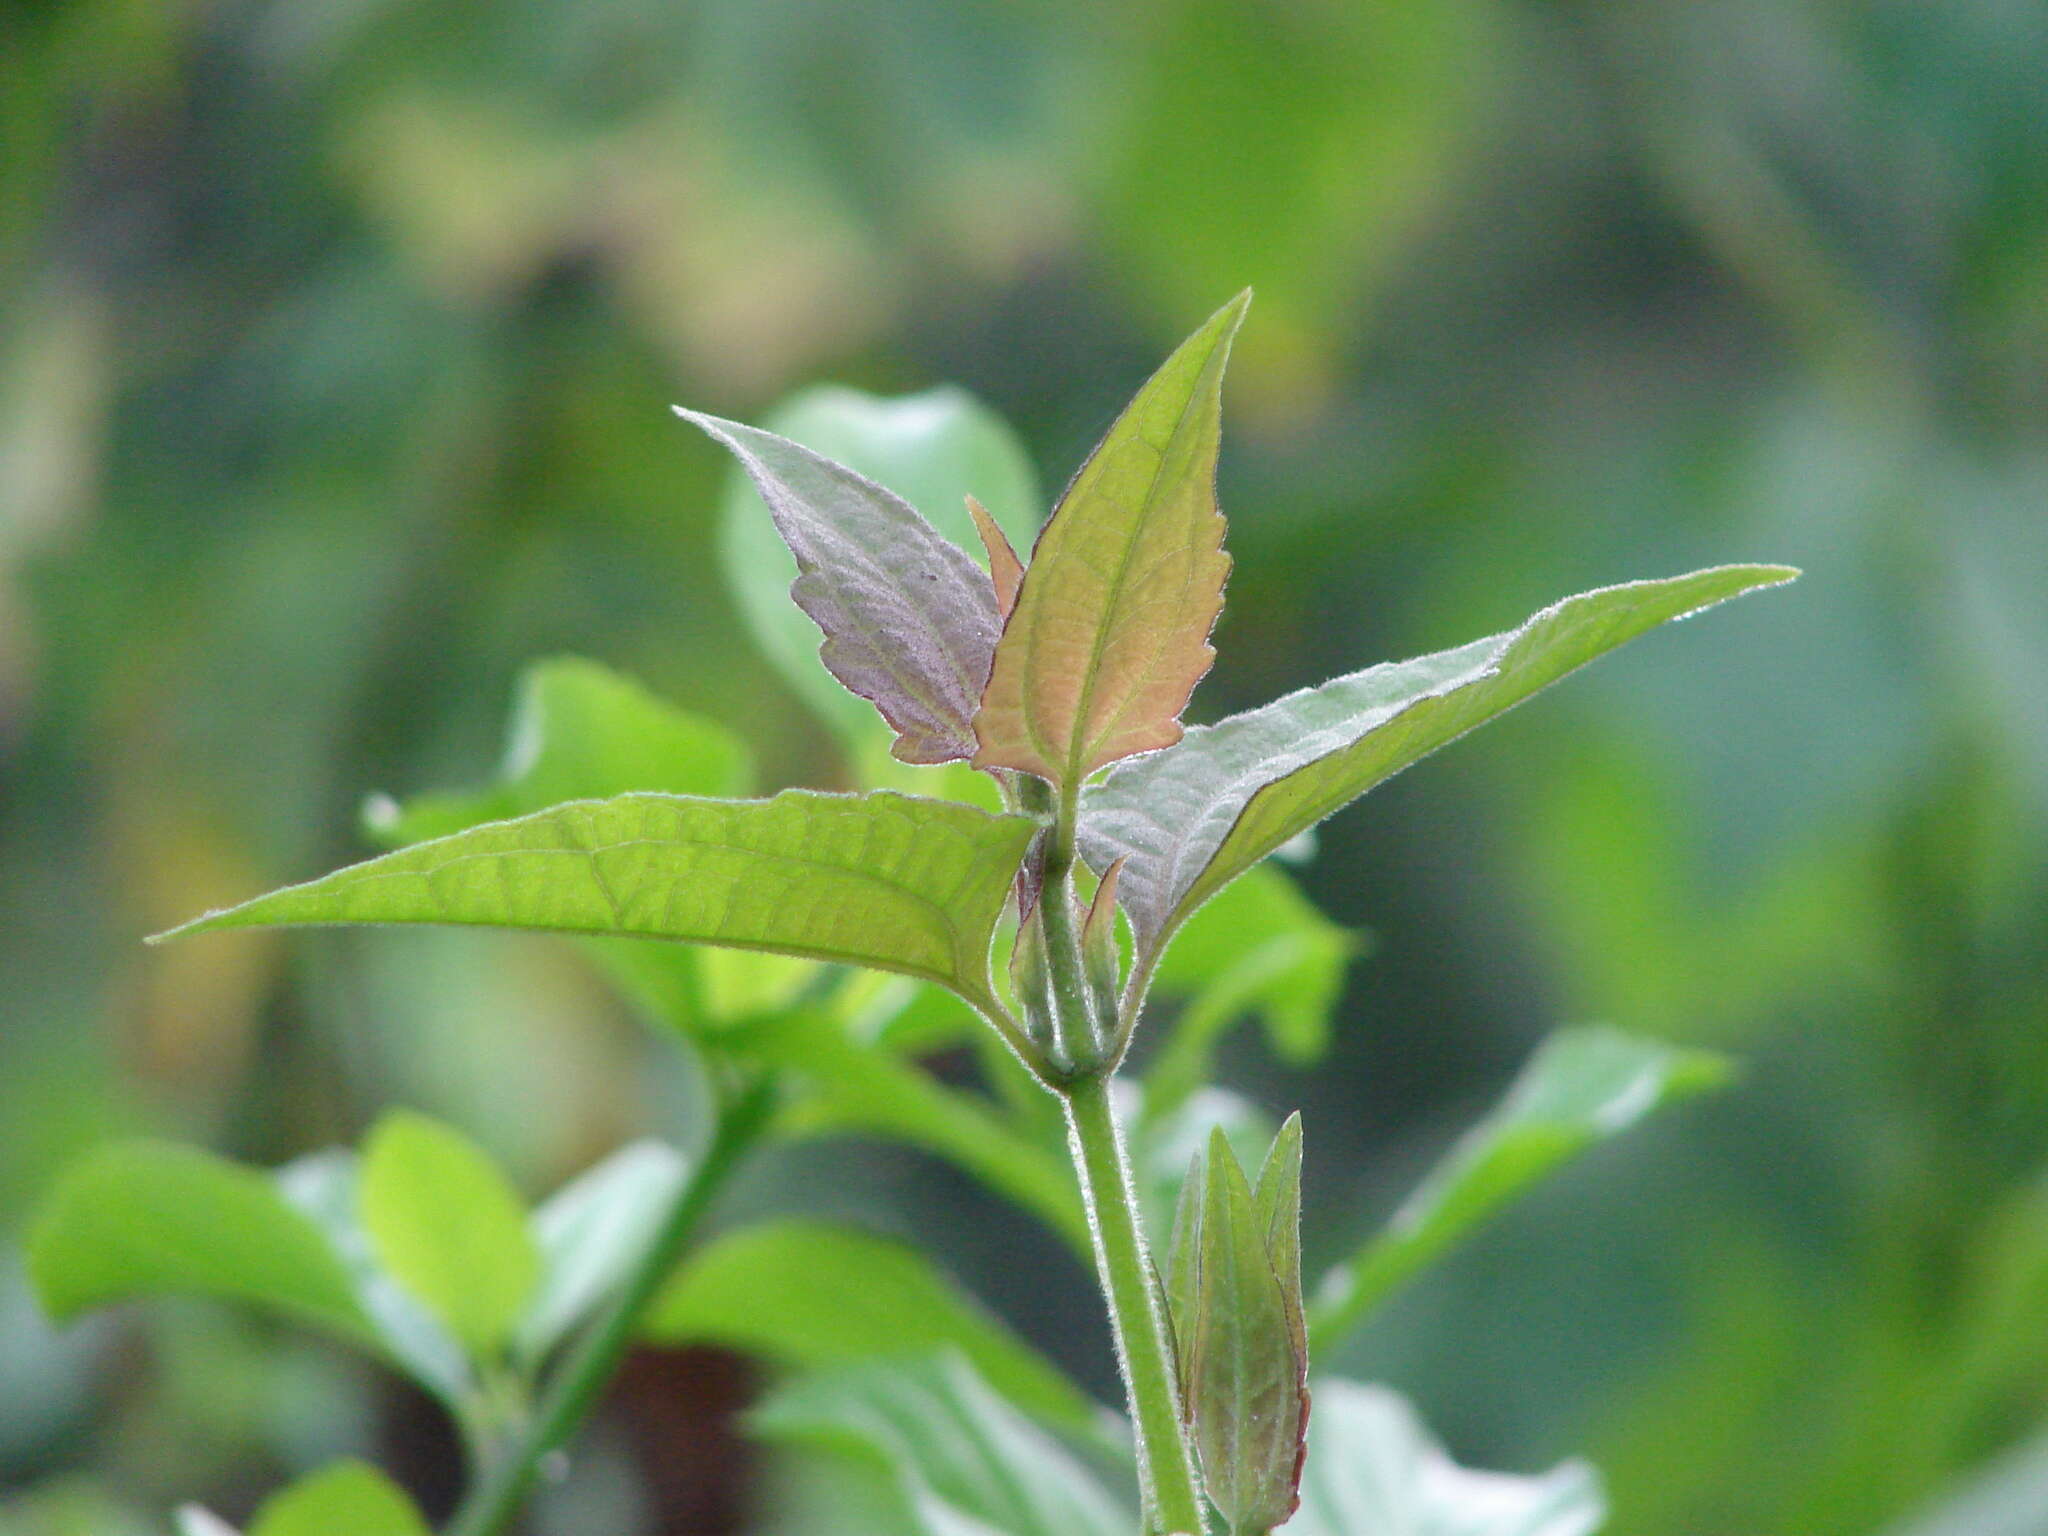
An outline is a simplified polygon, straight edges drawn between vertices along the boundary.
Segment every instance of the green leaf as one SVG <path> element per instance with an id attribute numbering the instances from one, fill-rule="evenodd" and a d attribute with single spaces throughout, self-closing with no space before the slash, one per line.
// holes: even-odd
<path id="1" fill-rule="evenodd" d="M 1330 1016 L 1340 994 L 1346 969 L 1362 946 L 1358 935 L 1329 921 L 1282 870 L 1269 864 L 1255 867 L 1203 906 L 1175 933 L 1153 978 L 1154 991 L 1188 998 L 1145 1071 L 1145 1113 L 1149 1116 L 1171 1113 L 1210 1077 L 1216 1045 L 1230 1025 L 1250 1013 L 1260 1018 L 1273 1052 L 1290 1065 L 1305 1066 L 1320 1058 L 1327 1046 Z"/>
<path id="2" fill-rule="evenodd" d="M 1135 1517 L 1115 1504 L 1078 1460 L 1001 1399 L 958 1354 L 936 1360 L 908 1360 L 851 1368 L 804 1378 L 775 1392 L 751 1417 L 754 1430 L 771 1440 L 838 1448 L 878 1460 L 893 1472 L 920 1536 L 1130 1536 Z"/>
<path id="3" fill-rule="evenodd" d="M 468 1139 L 429 1118 L 401 1109 L 380 1119 L 365 1143 L 358 1189 L 360 1219 L 382 1266 L 403 1287 L 427 1307 L 475 1354 L 487 1358 L 504 1348 L 540 1281 L 540 1254 L 528 1230 L 526 1208 L 494 1163 Z"/>
<path id="4" fill-rule="evenodd" d="M 376 1345 L 375 1333 L 357 1298 L 346 1267 L 317 1224 L 288 1201 L 268 1176 L 194 1148 L 146 1139 L 105 1144 L 86 1154 L 66 1171 L 33 1223 L 27 1241 L 28 1271 L 46 1310 L 61 1321 L 94 1307 L 152 1294 L 194 1295 L 244 1301 L 316 1326 L 356 1343 Z"/>
<path id="5" fill-rule="evenodd" d="M 1400 1207 L 1385 1229 L 1355 1256 L 1324 1275 L 1311 1310 L 1312 1339 L 1318 1353 L 1334 1344 L 1397 1287 L 1453 1246 L 1469 1230 L 1577 1154 L 1632 1127 L 1666 1104 L 1721 1085 L 1730 1077 L 1731 1065 L 1722 1055 L 1638 1039 L 1604 1027 L 1561 1030 L 1542 1043 L 1499 1106 L 1465 1136 Z"/>
<path id="6" fill-rule="evenodd" d="M 802 391 L 766 415 L 761 426 L 888 488 L 961 550 L 975 548 L 976 535 L 964 499 L 976 495 L 1014 542 L 1028 543 L 1041 514 L 1035 476 L 1016 436 L 997 415 L 964 391 L 948 387 L 890 399 L 833 385 Z M 818 629 L 789 597 L 798 569 L 755 485 L 737 465 L 727 480 L 720 516 L 720 553 L 727 584 L 762 650 L 813 708 L 852 746 L 868 740 L 878 729 L 871 706 L 850 694 L 820 665 Z"/>
<path id="7" fill-rule="evenodd" d="M 1728 566 L 1581 593 L 1543 610 L 1511 632 L 1410 661 L 1367 668 L 1189 733 L 1173 750 L 1121 765 L 1083 799 L 1082 850 L 1097 869 L 1127 855 L 1122 898 L 1143 955 L 1153 954 L 1178 924 L 1217 891 L 1282 845 L 1405 767 L 1590 661 L 1655 627 L 1748 591 L 1789 581 L 1798 573 L 1780 566 Z"/>
<path id="8" fill-rule="evenodd" d="M 1092 1428 L 1093 1406 L 1067 1379 L 908 1245 L 821 1221 L 790 1219 L 753 1226 L 724 1235 L 694 1255 L 652 1306 L 644 1330 L 664 1344 L 712 1342 L 765 1356 L 788 1366 L 817 1368 L 885 1356 L 959 1350 L 984 1380 L 1022 1410 L 1079 1433 Z"/>
<path id="9" fill-rule="evenodd" d="M 364 820 L 372 836 L 388 847 L 414 843 L 487 822 L 528 814 L 568 800 L 601 799 L 639 790 L 711 796 L 740 795 L 752 786 L 751 755 L 737 737 L 715 722 L 678 710 L 626 677 L 588 660 L 562 656 L 530 665 L 521 678 L 504 755 L 495 783 L 477 791 L 416 796 L 402 805 L 380 796 L 365 807 Z"/>
<path id="10" fill-rule="evenodd" d="M 157 938 L 236 927 L 339 923 L 476 925 L 692 941 L 858 963 L 939 981 L 978 1005 L 989 1005 L 988 948 L 1011 878 L 1037 825 L 1028 819 L 887 792 L 848 796 L 792 789 L 766 801 L 723 801 L 649 793 L 572 804 L 419 844 L 195 920 Z"/>
<path id="11" fill-rule="evenodd" d="M 1302 1119 L 1298 1111 L 1289 1116 L 1274 1139 L 1254 1187 L 1254 1201 L 1266 1248 L 1288 1309 L 1290 1329 L 1305 1370 L 1307 1345 L 1301 1295 L 1300 1223 L 1303 1140 Z"/>
<path id="12" fill-rule="evenodd" d="M 542 1260 L 540 1280 L 517 1329 L 516 1352 L 526 1362 L 537 1363 L 572 1329 L 594 1313 L 618 1288 L 648 1249 L 673 1198 L 688 1176 L 688 1163 L 681 1153 L 659 1141 L 645 1140 L 628 1145 L 556 1193 L 535 1212 L 530 1226 Z"/>
<path id="13" fill-rule="evenodd" d="M 1172 745 L 1183 736 L 1178 716 L 1215 655 L 1207 640 L 1220 610 L 1228 564 L 1214 485 L 1220 434 L 1222 377 L 1233 339 L 1251 299 L 1247 291 L 1220 310 L 1177 350 L 1139 392 L 1074 478 L 1040 536 L 999 644 L 974 727 L 980 743 L 975 766 L 1015 768 L 1076 789 L 1093 769 L 1123 757 Z"/>
<path id="14" fill-rule="evenodd" d="M 1300 1511 L 1281 1529 L 1281 1536 L 1359 1536 L 1383 1532 L 1412 1536 L 1590 1536 L 1607 1518 L 1597 1474 L 1583 1462 L 1568 1462 L 1536 1477 L 1468 1470 L 1453 1463 L 1405 1399 L 1387 1389 L 1324 1377 L 1316 1382 Z"/>
<path id="15" fill-rule="evenodd" d="M 1189 1238 L 1195 1255 L 1191 1285 L 1177 1251 L 1172 1292 L 1175 1338 L 1185 1339 L 1182 1389 L 1208 1495 L 1232 1532 L 1264 1533 L 1292 1513 L 1307 1417 L 1306 1370 L 1297 1306 L 1290 1303 L 1268 1241 L 1270 1230 L 1284 1223 L 1288 1179 L 1286 1146 L 1277 1142 L 1262 1198 L 1256 1198 L 1220 1128 L 1192 1176 L 1203 1182 L 1199 1227 Z M 1293 1266 L 1298 1277 L 1298 1217 Z M 1293 1147 L 1298 1156 L 1298 1119 Z"/>
<path id="16" fill-rule="evenodd" d="M 428 1526 L 409 1497 L 378 1470 L 360 1461 L 342 1462 L 307 1477 L 269 1501 L 249 1529 L 248 1536 L 430 1536 Z"/>
<path id="17" fill-rule="evenodd" d="M 1016 1133 L 982 1098 L 943 1087 L 924 1072 L 880 1048 L 851 1038 L 839 1021 L 812 1010 L 801 1010 L 757 1022 L 735 1046 L 788 1075 L 802 1089 L 779 1125 L 784 1134 L 870 1133 L 887 1136 L 944 1158 L 1041 1219 L 1083 1257 L 1091 1253 L 1091 1240 L 1071 1170 L 1063 1156 Z"/>

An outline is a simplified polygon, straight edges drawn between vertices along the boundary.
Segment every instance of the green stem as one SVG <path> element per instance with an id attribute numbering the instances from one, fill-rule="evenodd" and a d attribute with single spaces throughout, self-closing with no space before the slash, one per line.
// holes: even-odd
<path id="1" fill-rule="evenodd" d="M 671 1272 L 704 1213 L 765 1127 L 772 1100 L 771 1085 L 766 1080 L 753 1085 L 724 1107 L 702 1160 L 680 1189 L 662 1223 L 613 1305 L 556 1373 L 515 1451 L 477 1480 L 446 1529 L 446 1536 L 499 1536 L 539 1481 L 544 1465 L 566 1446 L 609 1384 L 637 1334 L 645 1310 Z"/>
<path id="2" fill-rule="evenodd" d="M 1166 1319 L 1142 1231 L 1128 1157 L 1112 1110 L 1109 1078 L 1103 1075 L 1075 1084 L 1063 1093 L 1070 1143 L 1088 1213 L 1098 1268 L 1135 1428 L 1138 1469 L 1148 1531 L 1201 1534 L 1207 1528 L 1192 1459 L 1182 1428 Z"/>

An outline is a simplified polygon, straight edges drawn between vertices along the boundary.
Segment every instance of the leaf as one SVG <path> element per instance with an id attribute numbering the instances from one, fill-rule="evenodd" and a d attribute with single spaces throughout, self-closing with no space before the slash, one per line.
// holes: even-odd
<path id="1" fill-rule="evenodd" d="M 1123 757 L 1171 745 L 1181 740 L 1180 712 L 1215 655 L 1207 640 L 1220 610 L 1230 558 L 1222 552 L 1224 522 L 1214 499 L 1223 370 L 1251 296 L 1246 291 L 1220 310 L 1177 350 L 1139 392 L 1074 478 L 1040 536 L 1001 641 L 974 726 L 980 743 L 975 766 L 1016 768 L 1074 788 L 1095 768 Z"/>
<path id="2" fill-rule="evenodd" d="M 240 1536 L 236 1529 L 205 1508 L 195 1504 L 187 1504 L 179 1508 L 174 1515 L 177 1536 Z"/>
<path id="3" fill-rule="evenodd" d="M 1279 867 L 1269 864 L 1256 866 L 1199 909 L 1173 936 L 1154 975 L 1154 991 L 1188 998 L 1145 1068 L 1145 1112 L 1148 1117 L 1172 1112 L 1210 1077 L 1217 1043 L 1230 1026 L 1249 1013 L 1259 1017 L 1273 1052 L 1290 1065 L 1305 1066 L 1320 1058 L 1327 1046 L 1330 1020 L 1350 962 L 1363 946 L 1359 935 L 1328 920 Z"/>
<path id="4" fill-rule="evenodd" d="M 522 1359 L 535 1364 L 617 1290 L 652 1242 L 672 1200 L 688 1176 L 688 1163 L 681 1153 L 659 1141 L 643 1140 L 625 1147 L 559 1191 L 536 1211 L 530 1225 L 542 1259 L 541 1279 L 518 1325 L 515 1350 Z"/>
<path id="5" fill-rule="evenodd" d="M 712 796 L 743 794 L 752 784 L 751 756 L 739 740 L 719 724 L 672 707 L 630 679 L 587 660 L 561 656 L 531 665 L 521 678 L 503 759 L 494 784 L 476 791 L 415 796 L 402 805 L 382 796 L 371 801 L 363 813 L 367 829 L 384 846 L 402 846 L 488 822 L 535 812 L 568 800 L 599 799 L 641 790 Z"/>
<path id="6" fill-rule="evenodd" d="M 345 1461 L 315 1473 L 269 1501 L 249 1529 L 248 1536 L 430 1536 L 428 1526 L 409 1497 L 379 1470 L 359 1461 Z"/>
<path id="7" fill-rule="evenodd" d="M 1203 1188 L 1199 1227 L 1191 1235 L 1195 1258 L 1191 1289 L 1182 1275 L 1184 1259 L 1176 1252 L 1174 1288 L 1176 1340 L 1185 1339 L 1182 1390 L 1208 1494 L 1232 1532 L 1264 1532 L 1292 1513 L 1308 1408 L 1304 1395 L 1307 1366 L 1296 1309 L 1291 1307 L 1268 1242 L 1269 1227 L 1281 1224 L 1287 1195 L 1286 1148 L 1276 1142 L 1272 1182 L 1258 1200 L 1220 1128 L 1198 1168 Z"/>
<path id="8" fill-rule="evenodd" d="M 1100 1018 L 1115 1019 L 1120 989 L 1122 957 L 1118 940 L 1116 894 L 1122 864 L 1113 862 L 1103 874 L 1092 900 L 1083 927 L 1081 942 L 1085 974 Z"/>
<path id="9" fill-rule="evenodd" d="M 1779 566 L 1729 566 L 1587 592 L 1546 608 L 1512 632 L 1406 662 L 1370 667 L 1208 726 L 1193 728 L 1174 750 L 1120 766 L 1084 797 L 1080 832 L 1083 852 L 1097 869 L 1127 855 L 1122 897 L 1142 954 L 1149 955 L 1201 903 L 1280 846 L 1400 770 L 1578 668 L 1650 629 L 1753 589 L 1789 581 L 1798 573 Z"/>
<path id="10" fill-rule="evenodd" d="M 977 498 L 969 494 L 965 502 L 988 557 L 991 581 L 994 589 L 999 620 L 1006 621 L 1013 610 L 1022 581 L 1024 568 L 1002 528 Z"/>
<path id="11" fill-rule="evenodd" d="M 961 1356 L 952 1353 L 935 1360 L 911 1360 L 864 1366 L 806 1377 L 773 1393 L 750 1417 L 754 1430 L 771 1440 L 841 1448 L 881 1461 L 893 1471 L 921 1536 L 1129 1536 L 1135 1517 L 1115 1504 L 1078 1460 L 997 1396 Z"/>
<path id="12" fill-rule="evenodd" d="M 780 1128 L 788 1134 L 856 1132 L 882 1134 L 945 1158 L 1045 1222 L 1082 1257 L 1092 1253 L 1088 1227 L 1071 1171 L 1064 1158 L 1013 1131 L 983 1099 L 943 1087 L 923 1071 L 874 1046 L 850 1038 L 839 1021 L 812 1010 L 797 1010 L 776 1018 L 759 1020 L 735 1046 L 795 1077 L 805 1090 L 786 1112 Z"/>
<path id="13" fill-rule="evenodd" d="M 962 550 L 973 547 L 975 536 L 964 501 L 975 495 L 1014 541 L 1028 541 L 1042 513 L 1034 472 L 1016 436 L 996 414 L 965 392 L 951 386 L 889 399 L 833 385 L 803 390 L 770 412 L 760 425 L 893 490 Z M 727 586 L 766 655 L 814 709 L 852 746 L 870 740 L 880 727 L 870 706 L 851 695 L 819 665 L 817 628 L 789 599 L 797 568 L 752 480 L 736 464 L 727 481 L 720 514 L 720 554 Z"/>
<path id="14" fill-rule="evenodd" d="M 972 722 L 1001 626 L 990 581 L 961 546 L 945 538 L 907 502 L 874 482 L 790 440 L 754 428 L 677 408 L 679 414 L 728 447 L 751 477 L 799 568 L 789 594 L 825 635 L 819 657 L 844 687 L 873 702 L 899 735 L 892 752 L 906 762 L 931 764 L 971 757 L 975 747 Z"/>
<path id="15" fill-rule="evenodd" d="M 1254 1202 L 1267 1252 L 1288 1307 L 1290 1328 L 1305 1368 L 1307 1346 L 1301 1301 L 1301 1269 L 1300 1240 L 1303 1133 L 1301 1117 L 1298 1111 L 1289 1116 L 1274 1139 L 1254 1187 Z"/>
<path id="16" fill-rule="evenodd" d="M 402 1109 L 383 1116 L 365 1142 L 358 1188 L 360 1219 L 382 1266 L 478 1357 L 491 1357 L 504 1348 L 538 1284 L 541 1258 L 527 1227 L 526 1208 L 494 1163 L 476 1146 L 449 1127 Z"/>
<path id="17" fill-rule="evenodd" d="M 26 1243 L 29 1273 L 45 1309 L 61 1322 L 91 1308 L 153 1294 L 197 1295 L 248 1302 L 362 1344 L 376 1345 L 375 1333 L 356 1297 L 347 1269 L 317 1225 L 285 1199 L 266 1175 L 194 1148 L 153 1140 L 109 1142 L 85 1154 L 65 1172 L 33 1223 Z"/>
<path id="18" fill-rule="evenodd" d="M 929 1354 L 956 1347 L 987 1383 L 1022 1410 L 1079 1433 L 1091 1430 L 1093 1406 L 1064 1376 L 909 1246 L 837 1224 L 790 1218 L 727 1233 L 693 1256 L 653 1304 L 644 1327 L 648 1336 L 667 1345 L 708 1342 L 760 1354 L 786 1365 L 815 1369 L 873 1357 Z"/>
<path id="19" fill-rule="evenodd" d="M 1316 1383 L 1300 1511 L 1281 1528 L 1281 1536 L 1363 1536 L 1367 1533 L 1398 1532 L 1403 1536 L 1588 1536 L 1603 1524 L 1607 1513 L 1596 1473 L 1583 1462 L 1572 1461 L 1533 1477 L 1470 1470 L 1454 1464 L 1405 1400 L 1387 1389 L 1324 1377 Z"/>
<path id="20" fill-rule="evenodd" d="M 1031 820 L 888 792 L 847 796 L 792 789 L 765 801 L 724 801 L 645 793 L 568 805 L 419 844 L 194 920 L 157 938 L 247 926 L 357 923 L 474 925 L 692 941 L 870 965 L 938 981 L 980 1006 L 989 1004 L 988 948 L 1011 878 L 1037 825 Z"/>
<path id="21" fill-rule="evenodd" d="M 1475 1226 L 1570 1158 L 1630 1128 L 1664 1105 L 1723 1084 L 1732 1071 L 1726 1057 L 1635 1038 L 1610 1029 L 1591 1027 L 1559 1031 L 1540 1046 L 1496 1110 L 1470 1130 L 1357 1255 L 1324 1275 L 1310 1313 L 1313 1344 L 1318 1353 L 1332 1346 L 1397 1287 L 1446 1251 Z"/>
<path id="22" fill-rule="evenodd" d="M 1885 1536 L 2044 1536 L 2048 1531 L 2048 1433 L 2036 1433 L 1972 1472 L 1953 1481 L 1931 1504 L 1886 1530 Z"/>

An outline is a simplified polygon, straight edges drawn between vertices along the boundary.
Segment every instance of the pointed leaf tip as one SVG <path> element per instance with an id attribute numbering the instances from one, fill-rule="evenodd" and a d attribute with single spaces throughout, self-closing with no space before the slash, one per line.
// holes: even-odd
<path id="1" fill-rule="evenodd" d="M 999 617 L 1006 622 L 1013 610 L 1025 570 L 1003 530 L 977 498 L 969 494 L 965 502 L 989 558 L 990 571 Z"/>
<path id="2" fill-rule="evenodd" d="M 1215 654 L 1209 644 L 1231 561 L 1222 548 L 1224 522 L 1214 496 L 1224 367 L 1250 297 L 1245 292 L 1221 309 L 1178 349 L 1139 391 L 1075 476 L 1038 541 L 1001 639 L 976 719 L 976 767 L 1012 767 L 1055 783 L 1077 784 L 1096 768 L 1123 757 L 1172 745 L 1183 736 L 1179 716 Z"/>
<path id="3" fill-rule="evenodd" d="M 969 757 L 977 747 L 972 726 L 1000 627 L 993 590 L 973 560 L 899 496 L 856 472 L 785 437 L 676 406 L 676 412 L 729 450 L 752 481 L 799 567 L 790 595 L 824 634 L 819 657 L 845 688 L 873 702 L 898 734 L 893 753 L 906 762 L 932 764 Z"/>

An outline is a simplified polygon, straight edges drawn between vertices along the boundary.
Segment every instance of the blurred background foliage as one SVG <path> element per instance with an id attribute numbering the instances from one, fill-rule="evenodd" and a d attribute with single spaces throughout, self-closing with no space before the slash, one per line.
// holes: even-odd
<path id="1" fill-rule="evenodd" d="M 1344 991 L 1333 1057 L 1309 1074 L 1234 1036 L 1227 1074 L 1271 1107 L 1307 1111 L 1311 1258 L 1342 1252 L 1556 1023 L 1599 1020 L 1744 1056 L 1743 1083 L 1580 1165 L 1395 1304 L 1335 1363 L 1411 1391 L 1466 1459 L 1523 1468 L 1583 1449 L 1609 1472 L 1621 1536 L 2048 1532 L 2048 145 L 2048 20 L 2033 1 L 1149 0 L 1113 7 L 992 0 L 16 0 L 0 12 L 0 1479 L 0 1529 L 118 1533 L 187 1496 L 239 1512 L 292 1468 L 366 1449 L 432 1498 L 453 1454 L 424 1407 L 323 1349 L 196 1305 L 50 1331 L 30 1305 L 8 1237 L 63 1160 L 105 1135 L 147 1128 L 270 1162 L 354 1135 L 392 1101 L 464 1123 L 541 1191 L 663 1113 L 649 1046 L 565 945 L 442 935 L 223 940 L 144 954 L 140 933 L 357 854 L 360 797 L 481 779 L 522 662 L 589 654 L 747 735 L 769 784 L 845 782 L 824 730 L 747 641 L 714 557 L 722 463 L 668 402 L 749 418 L 821 379 L 892 393 L 957 382 L 1010 417 L 1055 485 L 1169 344 L 1242 284 L 1260 292 L 1231 381 L 1223 493 L 1237 565 L 1204 715 L 1360 665 L 1500 630 L 1562 591 L 1733 558 L 1803 564 L 1800 587 L 1645 642 L 1329 826 L 1304 883 L 1333 921 L 1374 936 Z M 905 1151 L 784 1156 L 745 1198 L 862 1211 L 920 1235 L 1059 1359 L 1107 1385 L 1086 1278 L 1015 1216 Z M 745 1497 L 717 1427 L 747 1386 L 727 1357 L 639 1359 L 554 1530 L 724 1530 Z"/>

